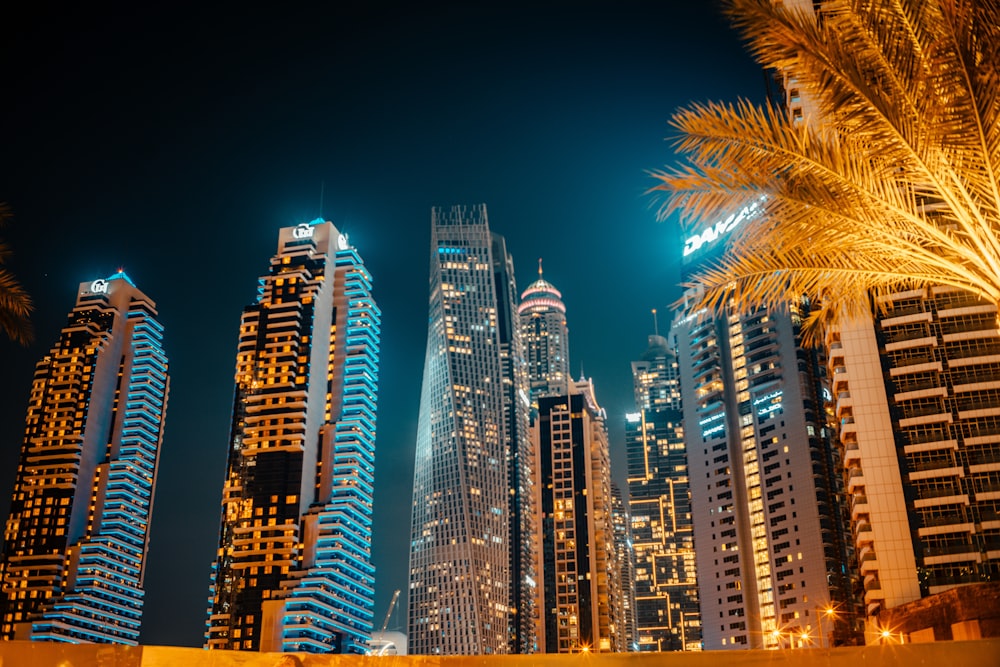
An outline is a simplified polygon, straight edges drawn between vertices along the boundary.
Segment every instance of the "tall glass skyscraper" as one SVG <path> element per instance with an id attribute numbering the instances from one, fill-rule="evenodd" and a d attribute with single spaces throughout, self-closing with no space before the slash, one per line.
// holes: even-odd
<path id="1" fill-rule="evenodd" d="M 374 569 L 371 562 L 371 536 L 381 313 L 371 294 L 371 277 L 356 249 L 331 223 L 319 219 L 280 230 L 277 253 L 271 259 L 269 272 L 260 278 L 256 302 L 244 310 L 241 320 L 235 376 L 236 384 L 219 549 L 213 567 L 206 647 L 247 650 L 364 653 L 372 630 Z"/>
<path id="2" fill-rule="evenodd" d="M 0 638 L 80 642 L 138 643 L 144 595 L 143 582 L 149 538 L 149 528 L 168 392 L 168 363 L 162 346 L 163 332 L 152 301 L 121 271 L 107 278 L 81 284 L 75 305 L 57 343 L 36 366 L 27 413 L 25 434 L 0 561 Z"/>
<path id="3" fill-rule="evenodd" d="M 533 642 L 520 623 L 517 612 L 532 581 L 531 542 L 515 544 L 512 536 L 521 530 L 522 540 L 530 537 L 531 480 L 530 455 L 525 435 L 528 404 L 520 347 L 514 329 L 515 301 L 513 266 L 503 238 L 490 232 L 485 205 L 432 209 L 428 336 L 417 432 L 412 513 L 409 581 L 408 644 L 410 653 L 476 655 L 514 652 Z"/>
<path id="4" fill-rule="evenodd" d="M 635 410 L 626 417 L 626 444 L 632 537 L 635 554 L 636 620 L 638 651 L 700 650 L 701 646 L 701 621 L 696 573 L 690 487 L 682 421 L 679 372 L 676 357 L 663 335 L 650 335 L 648 348 L 639 360 L 632 362 Z"/>

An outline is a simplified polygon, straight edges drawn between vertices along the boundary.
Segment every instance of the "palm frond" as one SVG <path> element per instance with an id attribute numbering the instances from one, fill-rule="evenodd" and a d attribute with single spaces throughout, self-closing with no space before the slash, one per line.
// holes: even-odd
<path id="1" fill-rule="evenodd" d="M 755 201 L 761 202 L 762 214 L 733 231 L 725 257 L 695 276 L 699 297 L 692 307 L 729 308 L 779 307 L 804 295 L 823 304 L 810 320 L 813 324 L 869 309 L 870 300 L 904 289 L 940 284 L 966 289 L 994 304 L 1000 303 L 1000 69 L 1000 5 L 994 0 L 826 0 L 816 16 L 766 0 L 730 0 L 729 12 L 761 65 L 784 72 L 812 110 L 798 123 L 780 108 L 741 101 L 731 104 L 697 104 L 676 113 L 671 123 L 678 133 L 674 146 L 684 159 L 682 166 L 653 173 L 661 219 L 678 210 L 686 227 L 695 227 L 706 219 L 719 219 Z"/>
<path id="2" fill-rule="evenodd" d="M 33 308 L 32 300 L 14 276 L 8 270 L 0 268 L 0 329 L 11 339 L 24 345 L 29 344 L 33 339 L 34 333 L 30 318 Z M 0 226 L 6 224 L 13 217 L 7 204 L 0 202 Z M 10 247 L 0 239 L 0 264 L 3 264 L 10 255 Z"/>

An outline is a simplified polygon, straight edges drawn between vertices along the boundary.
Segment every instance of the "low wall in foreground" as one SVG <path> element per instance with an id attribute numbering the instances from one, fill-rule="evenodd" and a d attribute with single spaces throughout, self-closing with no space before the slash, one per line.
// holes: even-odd
<path id="1" fill-rule="evenodd" d="M 0 667 L 359 667 L 527 667 L 537 665 L 543 667 L 618 667 L 716 667 L 723 663 L 728 667 L 940 667 L 952 665 L 966 667 L 996 667 L 1000 662 L 1000 638 L 983 640 L 820 649 L 720 651 L 696 653 L 645 653 L 566 655 L 486 656 L 389 656 L 381 657 L 237 652 L 154 646 L 76 645 L 39 642 L 0 641 Z"/>

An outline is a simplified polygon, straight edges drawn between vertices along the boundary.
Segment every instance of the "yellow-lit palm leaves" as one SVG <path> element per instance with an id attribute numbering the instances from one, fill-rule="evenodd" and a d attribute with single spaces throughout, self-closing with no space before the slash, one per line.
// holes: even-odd
<path id="1" fill-rule="evenodd" d="M 33 309 L 32 303 L 30 298 L 10 271 L 0 268 L 0 327 L 10 339 L 23 344 L 30 342 L 33 336 L 33 330 L 29 317 Z M 10 219 L 10 209 L 4 204 L 0 202 L 0 227 Z M 6 243 L 0 240 L 0 265 L 4 262 L 11 252 Z"/>
<path id="2" fill-rule="evenodd" d="M 813 105 L 798 122 L 781 109 L 747 103 L 696 105 L 676 113 L 671 124 L 681 133 L 676 144 L 687 164 L 655 174 L 662 218 L 677 210 L 692 228 L 720 218 L 763 196 L 764 213 L 733 231 L 725 256 L 688 283 L 705 287 L 698 306 L 719 309 L 729 302 L 742 310 L 758 305 L 774 308 L 806 294 L 822 304 L 808 325 L 869 311 L 869 297 L 932 284 L 952 285 L 974 293 L 993 304 L 1000 302 L 1000 5 L 997 0 L 828 0 L 815 15 L 767 0 L 730 0 L 729 12 L 760 64 L 786 75 L 786 84 Z"/>

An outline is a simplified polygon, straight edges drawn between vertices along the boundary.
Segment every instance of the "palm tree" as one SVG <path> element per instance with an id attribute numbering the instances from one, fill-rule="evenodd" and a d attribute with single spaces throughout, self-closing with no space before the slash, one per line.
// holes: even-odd
<path id="1" fill-rule="evenodd" d="M 694 308 L 775 308 L 804 296 L 821 305 L 806 322 L 807 333 L 816 336 L 820 324 L 860 315 L 871 317 L 871 303 L 890 293 L 936 284 L 962 288 L 993 304 L 1000 303 L 1000 8 L 999 0 L 824 0 L 815 13 L 771 0 L 729 0 L 727 10 L 760 64 L 781 74 L 815 109 L 798 121 L 774 104 L 696 104 L 673 115 L 682 166 L 654 173 L 661 219 L 678 210 L 687 223 L 721 218 L 754 204 L 761 212 L 733 231 L 726 252 L 686 286 L 700 288 Z"/>
<path id="2" fill-rule="evenodd" d="M 31 299 L 10 271 L 0 268 L 0 327 L 9 338 L 24 345 L 30 343 L 33 338 L 33 328 L 29 318 L 33 308 Z M 5 203 L 0 203 L 0 226 L 5 225 L 11 218 L 10 208 Z M 0 239 L 0 265 L 12 254 L 9 246 Z"/>

